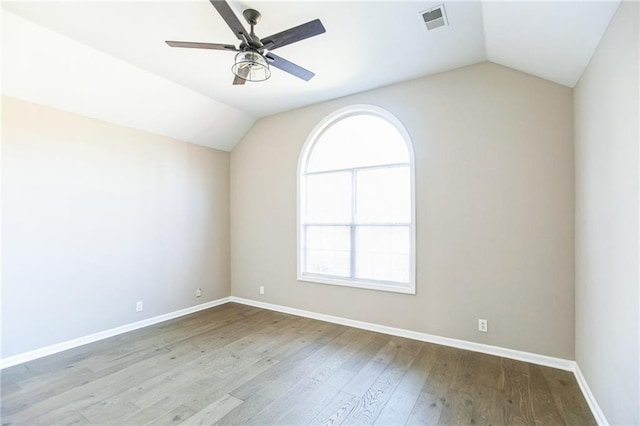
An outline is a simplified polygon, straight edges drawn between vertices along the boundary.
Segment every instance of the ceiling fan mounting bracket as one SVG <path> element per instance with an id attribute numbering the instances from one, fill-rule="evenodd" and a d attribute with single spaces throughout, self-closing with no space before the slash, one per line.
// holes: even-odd
<path id="1" fill-rule="evenodd" d="M 261 18 L 261 13 L 254 9 L 248 9 L 244 10 L 243 15 L 246 21 L 252 26 L 257 25 Z"/>

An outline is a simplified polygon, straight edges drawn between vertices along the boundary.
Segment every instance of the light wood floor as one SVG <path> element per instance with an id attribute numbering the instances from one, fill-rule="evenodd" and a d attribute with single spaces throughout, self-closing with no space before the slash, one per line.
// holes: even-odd
<path id="1" fill-rule="evenodd" d="M 430 344 L 235 304 L 221 306 L 3 370 L 2 375 L 2 425 L 103 424 L 125 425 L 154 424 L 258 424 L 262 425 L 351 424 L 553 425 L 558 424 L 591 425 L 595 422 L 572 374 L 567 372 L 497 357 Z"/>

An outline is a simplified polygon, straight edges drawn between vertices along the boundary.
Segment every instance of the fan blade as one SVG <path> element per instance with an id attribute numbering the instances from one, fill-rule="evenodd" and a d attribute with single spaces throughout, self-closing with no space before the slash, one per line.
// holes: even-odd
<path id="1" fill-rule="evenodd" d="M 327 32 L 319 19 L 314 20 L 309 22 L 261 39 L 261 41 L 267 49 L 272 50 L 295 42 L 321 34 Z"/>
<path id="2" fill-rule="evenodd" d="M 210 0 L 211 3 L 221 16 L 239 40 L 243 41 L 242 33 L 248 39 L 250 38 L 247 33 L 242 24 L 227 2 L 223 0 Z"/>
<path id="3" fill-rule="evenodd" d="M 235 51 L 239 50 L 233 45 L 230 45 L 214 43 L 190 42 L 172 41 L 166 41 L 167 44 L 172 47 L 187 48 L 209 49 L 216 50 L 228 50 Z"/>
<path id="4" fill-rule="evenodd" d="M 250 69 L 248 68 L 239 68 L 237 71 L 242 75 L 235 75 L 234 82 L 233 80 L 233 85 L 243 85 L 247 81 L 246 78 L 248 76 Z"/>
<path id="5" fill-rule="evenodd" d="M 233 85 L 244 85 L 246 82 L 246 80 L 236 75 L 233 81 Z"/>
<path id="6" fill-rule="evenodd" d="M 314 73 L 299 66 L 289 61 L 270 52 L 265 56 L 267 58 L 271 65 L 306 81 L 308 81 L 314 77 Z"/>

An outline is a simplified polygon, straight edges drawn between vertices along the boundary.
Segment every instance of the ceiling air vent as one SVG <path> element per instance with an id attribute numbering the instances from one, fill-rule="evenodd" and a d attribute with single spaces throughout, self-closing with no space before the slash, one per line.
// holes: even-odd
<path id="1" fill-rule="evenodd" d="M 444 5 L 440 5 L 420 13 L 422 16 L 426 26 L 428 30 L 432 30 L 440 27 L 448 25 L 448 24 L 445 12 Z"/>

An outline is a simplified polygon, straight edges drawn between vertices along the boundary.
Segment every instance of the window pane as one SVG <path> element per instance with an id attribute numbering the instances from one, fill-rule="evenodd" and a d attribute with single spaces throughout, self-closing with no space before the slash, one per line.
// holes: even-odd
<path id="1" fill-rule="evenodd" d="M 351 223 L 352 194 L 351 172 L 337 172 L 306 176 L 306 223 Z"/>
<path id="2" fill-rule="evenodd" d="M 369 114 L 360 114 L 347 117 L 329 126 L 321 135 L 313 148 L 305 171 L 309 172 L 342 169 L 376 165 L 399 163 L 406 163 L 410 161 L 407 147 L 403 137 L 396 127 L 383 118 Z"/>
<path id="3" fill-rule="evenodd" d="M 307 273 L 329 275 L 346 277 L 350 276 L 350 226 L 306 226 L 306 239 L 304 248 L 306 257 L 305 272 Z"/>
<path id="4" fill-rule="evenodd" d="M 382 281 L 403 282 L 409 282 L 410 263 L 409 259 L 410 247 L 409 226 L 357 226 L 356 231 L 356 277 L 362 279 L 370 279 Z"/>
<path id="5" fill-rule="evenodd" d="M 357 191 L 356 210 L 358 223 L 409 223 L 411 219 L 410 209 L 411 205 L 411 195 L 410 175 L 408 167 L 395 167 L 389 168 L 357 171 Z"/>

